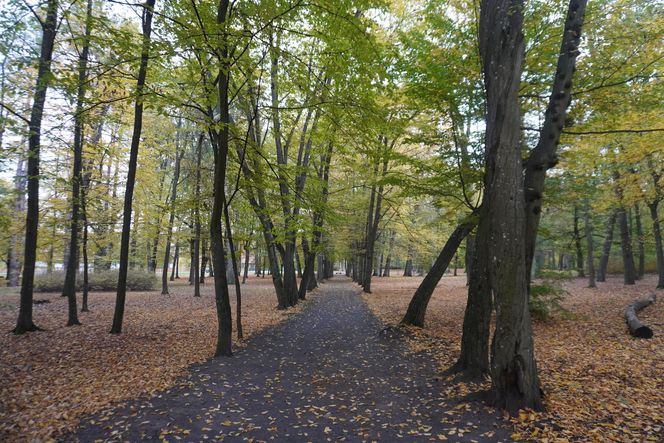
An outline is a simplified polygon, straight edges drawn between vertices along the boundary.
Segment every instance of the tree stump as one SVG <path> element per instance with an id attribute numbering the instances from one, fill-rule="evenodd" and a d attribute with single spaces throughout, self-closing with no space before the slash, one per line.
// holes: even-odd
<path id="1" fill-rule="evenodd" d="M 638 312 L 656 301 L 656 294 L 653 293 L 648 297 L 644 299 L 638 300 L 631 304 L 626 308 L 624 316 L 630 332 L 632 336 L 639 338 L 644 338 L 648 339 L 653 337 L 653 332 L 651 328 L 641 323 L 636 314 Z"/>

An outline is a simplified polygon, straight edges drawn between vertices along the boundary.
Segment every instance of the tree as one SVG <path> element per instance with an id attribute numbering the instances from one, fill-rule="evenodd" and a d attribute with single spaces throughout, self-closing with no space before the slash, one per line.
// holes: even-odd
<path id="1" fill-rule="evenodd" d="M 16 335 L 40 329 L 33 323 L 32 312 L 33 288 L 35 271 L 39 217 L 39 190 L 40 168 L 41 129 L 47 92 L 51 79 L 51 66 L 53 50 L 57 31 L 58 11 L 58 0 L 48 0 L 45 18 L 39 22 L 42 29 L 42 37 L 38 67 L 37 79 L 34 93 L 32 109 L 28 123 L 29 128 L 27 172 L 27 199 L 26 222 L 23 259 L 24 266 L 21 290 L 19 313 L 16 326 L 13 331 Z"/>
<path id="2" fill-rule="evenodd" d="M 126 188 L 125 190 L 120 257 L 120 263 L 117 292 L 113 322 L 110 333 L 117 334 L 122 333 L 122 327 L 126 294 L 126 282 L 128 270 L 133 196 L 139 148 L 141 140 L 142 125 L 143 121 L 144 93 L 150 51 L 152 24 L 152 20 L 154 12 L 155 0 L 146 0 L 142 13 L 143 35 L 143 40 L 140 63 L 137 80 L 133 130 Z"/>

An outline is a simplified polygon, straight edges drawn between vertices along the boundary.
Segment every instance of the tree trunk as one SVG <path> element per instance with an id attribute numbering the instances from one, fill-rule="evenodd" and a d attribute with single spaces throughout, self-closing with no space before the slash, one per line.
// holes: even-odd
<path id="1" fill-rule="evenodd" d="M 406 313 L 401 322 L 403 324 L 418 326 L 423 327 L 427 307 L 435 288 L 445 272 L 463 239 L 470 233 L 477 223 L 472 215 L 470 219 L 463 222 L 453 231 L 431 269 L 427 274 L 416 291 L 411 300 Z"/>
<path id="2" fill-rule="evenodd" d="M 226 230 L 231 260 L 231 265 L 234 277 L 233 282 L 235 286 L 236 298 L 236 319 L 237 339 L 243 339 L 243 334 L 241 318 L 242 314 L 242 306 L 241 287 L 240 285 L 236 254 L 232 234 L 230 219 L 228 209 L 228 203 L 225 204 L 224 214 L 226 226 Z"/>
<path id="3" fill-rule="evenodd" d="M 219 100 L 220 129 L 209 130 L 215 149 L 214 154 L 213 204 L 210 222 L 210 238 L 213 268 L 215 273 L 215 299 L 218 323 L 217 342 L 215 356 L 232 356 L 232 319 L 228 287 L 226 276 L 226 265 L 222 234 L 222 218 L 226 201 L 225 188 L 226 169 L 229 143 L 229 128 L 230 122 L 228 89 L 230 72 L 229 58 L 227 17 L 229 5 L 229 0 L 220 0 L 218 6 L 217 22 L 221 30 L 219 40 L 221 53 L 218 61 L 220 65 L 217 80 Z M 208 110 L 209 114 L 213 115 L 212 110 Z"/>
<path id="4" fill-rule="evenodd" d="M 126 292 L 126 283 L 128 268 L 133 194 L 135 182 L 139 146 L 141 140 L 143 109 L 143 94 L 146 78 L 151 38 L 152 22 L 155 0 L 147 0 L 143 9 L 143 42 L 137 83 L 134 120 L 127 179 L 125 191 L 121 240 L 120 263 L 116 299 L 112 328 L 110 332 L 117 335 L 122 332 Z"/>
<path id="5" fill-rule="evenodd" d="M 558 161 L 557 150 L 561 133 L 566 123 L 567 109 L 571 101 L 572 81 L 576 67 L 576 63 L 585 15 L 587 0 L 570 0 L 564 24 L 562 39 L 554 78 L 548 105 L 537 145 L 531 152 L 526 162 L 525 170 L 524 183 L 526 202 L 526 266 L 529 271 L 532 266 L 542 206 L 542 200 L 547 170 L 556 165 Z"/>
<path id="6" fill-rule="evenodd" d="M 617 217 L 620 230 L 622 255 L 623 259 L 624 273 L 624 285 L 631 285 L 635 284 L 636 276 L 634 261 L 627 217 L 627 213 L 624 207 L 620 207 L 617 212 Z"/>
<path id="7" fill-rule="evenodd" d="M 637 201 L 634 207 L 635 218 L 636 226 L 636 231 L 638 247 L 638 278 L 643 278 L 645 271 L 645 248 L 644 244 L 643 231 L 641 219 L 640 207 Z"/>
<path id="8" fill-rule="evenodd" d="M 7 284 L 10 288 L 19 286 L 22 263 L 20 252 L 21 243 L 20 236 L 13 232 L 10 239 L 10 247 L 8 257 L 8 267 Z M 20 217 L 24 216 L 25 209 L 25 199 L 26 179 L 25 160 L 22 158 L 18 158 L 14 189 L 15 193 L 14 202 L 14 213 L 16 217 Z"/>
<path id="9" fill-rule="evenodd" d="M 72 204 L 69 248 L 71 252 L 67 263 L 66 272 L 62 295 L 68 297 L 68 319 L 67 326 L 80 325 L 77 314 L 76 287 L 76 277 L 79 267 L 78 246 L 79 229 L 81 185 L 82 184 L 83 146 L 84 139 L 83 132 L 83 109 L 85 97 L 87 80 L 87 69 L 89 50 L 89 42 L 91 33 L 92 11 L 92 0 L 87 0 L 87 5 L 84 41 L 78 64 L 78 82 L 76 108 L 74 120 L 73 162 L 72 181 L 72 193 L 71 198 Z"/>
<path id="10" fill-rule="evenodd" d="M 173 228 L 175 217 L 175 204 L 177 196 L 177 188 L 179 180 L 181 161 L 184 154 L 184 149 L 180 150 L 180 138 L 179 131 L 181 127 L 181 117 L 178 120 L 176 131 L 176 155 L 171 190 L 169 222 L 168 221 L 166 244 L 162 272 L 162 295 L 169 294 L 168 285 L 168 272 L 170 256 Z M 173 269 L 171 276 L 171 281 L 173 281 L 175 266 L 175 262 L 177 258 L 178 249 L 176 245 L 176 250 L 174 258 Z"/>
<path id="11" fill-rule="evenodd" d="M 196 166 L 195 198 L 194 217 L 195 229 L 194 252 L 194 267 L 193 271 L 194 289 L 194 297 L 200 297 L 200 254 L 201 232 L 200 207 L 201 169 L 202 151 L 204 138 L 204 134 L 202 131 L 198 139 L 196 155 L 197 155 Z"/>
<path id="12" fill-rule="evenodd" d="M 575 203 L 574 208 L 573 226 L 574 234 L 574 239 L 576 251 L 576 260 L 578 276 L 583 278 L 585 277 L 584 270 L 584 265 L 583 252 L 581 244 L 581 237 L 579 227 L 579 222 L 578 207 Z"/>
<path id="13" fill-rule="evenodd" d="M 478 246 L 478 253 L 493 258 L 488 260 L 490 292 L 495 295 L 496 325 L 491 348 L 491 374 L 493 398 L 496 406 L 514 412 L 522 408 L 543 409 L 536 366 L 528 301 L 528 277 L 526 254 L 526 219 L 520 139 L 520 115 L 518 95 L 524 53 L 523 28 L 523 0 L 483 0 L 480 9 L 480 53 L 482 57 L 486 90 L 486 143 L 487 167 L 485 178 L 488 205 L 485 220 L 488 225 L 487 250 Z"/>
<path id="14" fill-rule="evenodd" d="M 587 245 L 587 256 L 588 264 L 587 262 L 588 272 L 588 287 L 592 288 L 596 287 L 595 280 L 595 275 L 593 245 L 593 241 L 592 234 L 593 228 L 590 220 L 589 211 L 589 204 L 586 199 L 585 206 L 584 215 L 585 233 Z"/>
<path id="15" fill-rule="evenodd" d="M 613 241 L 613 237 L 614 229 L 616 218 L 616 212 L 614 211 L 609 218 L 607 225 L 607 229 L 604 243 L 602 253 L 600 260 L 597 274 L 596 279 L 597 282 L 605 282 L 609 258 L 610 258 L 610 253 Z"/>
<path id="16" fill-rule="evenodd" d="M 174 281 L 176 277 L 176 271 L 178 267 L 179 261 L 179 244 L 177 241 L 175 245 L 175 250 L 174 254 L 173 261 L 172 269 L 170 277 L 170 281 Z"/>
<path id="17" fill-rule="evenodd" d="M 35 90 L 29 123 L 27 174 L 27 204 L 23 261 L 24 259 L 24 268 L 21 289 L 19 313 L 16 326 L 13 332 L 19 334 L 40 329 L 34 324 L 32 313 L 33 289 L 37 248 L 37 240 L 39 221 L 39 195 L 41 132 L 43 114 L 47 91 L 51 78 L 51 65 L 54 43 L 57 31 L 58 0 L 48 0 L 46 17 L 42 24 L 42 37 Z"/>
<path id="18" fill-rule="evenodd" d="M 245 253 L 244 268 L 243 275 L 242 284 L 245 284 L 248 278 L 249 272 L 249 268 L 250 248 L 249 249 L 250 242 L 246 240 L 245 245 L 245 249 L 244 247 Z"/>
<path id="19" fill-rule="evenodd" d="M 658 205 L 659 201 L 656 200 L 652 203 L 648 204 L 653 225 L 653 233 L 655 241 L 655 245 L 657 261 L 658 275 L 658 279 L 657 288 L 664 289 L 664 248 L 661 231 L 660 222 L 658 216 Z"/>
<path id="20" fill-rule="evenodd" d="M 656 301 L 656 294 L 652 293 L 647 299 L 638 300 L 627 307 L 624 316 L 629 329 L 632 336 L 639 338 L 644 338 L 648 339 L 653 337 L 653 332 L 651 328 L 641 323 L 637 316 L 637 312 L 648 306 Z"/>
<path id="21" fill-rule="evenodd" d="M 200 285 L 205 283 L 205 279 L 206 269 L 208 265 L 207 246 L 205 239 L 203 239 L 202 242 L 202 246 L 201 250 L 202 256 L 201 263 L 201 267 L 199 275 L 199 281 Z"/>

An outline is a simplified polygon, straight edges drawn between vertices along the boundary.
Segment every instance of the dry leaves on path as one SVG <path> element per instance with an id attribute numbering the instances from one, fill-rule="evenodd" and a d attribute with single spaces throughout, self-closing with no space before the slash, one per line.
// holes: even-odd
<path id="1" fill-rule="evenodd" d="M 140 397 L 172 386 L 189 365 L 210 358 L 214 351 L 217 325 L 212 280 L 202 286 L 200 298 L 192 297 L 194 288 L 181 281 L 171 285 L 171 294 L 167 296 L 154 292 L 129 293 L 127 297 L 123 335 L 109 335 L 115 298 L 115 293 L 91 293 L 90 298 L 90 312 L 78 314 L 83 326 L 65 328 L 67 308 L 66 300 L 58 294 L 39 294 L 36 298 L 47 299 L 51 302 L 34 306 L 35 323 L 46 331 L 16 336 L 9 332 L 16 322 L 18 295 L 0 295 L 0 440 L 47 440 L 63 432 L 73 429 L 81 416 L 97 411 L 114 402 Z M 280 321 L 297 310 L 277 311 L 273 287 L 270 279 L 251 278 L 243 287 L 243 327 L 246 338 Z M 235 314 L 234 290 L 231 286 L 232 308 Z"/>
<path id="2" fill-rule="evenodd" d="M 656 282 L 654 276 L 648 276 L 633 286 L 624 286 L 620 276 L 614 276 L 594 289 L 587 288 L 585 279 L 577 279 L 565 282 L 562 287 L 569 293 L 562 305 L 572 314 L 567 318 L 556 317 L 548 323 L 534 322 L 536 353 L 540 377 L 545 395 L 546 412 L 537 414 L 525 411 L 512 419 L 515 426 L 514 439 L 544 441 L 610 441 L 631 442 L 660 441 L 664 431 L 664 296 L 661 290 L 657 302 L 639 313 L 640 319 L 653 328 L 655 335 L 651 340 L 635 339 L 629 335 L 623 317 L 623 311 L 628 304 L 653 292 Z M 467 291 L 464 276 L 454 277 L 445 276 L 438 286 L 428 308 L 425 329 L 411 328 L 410 344 L 413 350 L 434 349 L 441 370 L 448 368 L 458 356 Z M 364 297 L 373 312 L 389 325 L 400 321 L 421 278 L 378 278 L 372 282 L 373 294 Z M 487 384 L 476 386 L 460 383 L 448 394 L 463 396 L 474 389 L 487 388 Z"/>

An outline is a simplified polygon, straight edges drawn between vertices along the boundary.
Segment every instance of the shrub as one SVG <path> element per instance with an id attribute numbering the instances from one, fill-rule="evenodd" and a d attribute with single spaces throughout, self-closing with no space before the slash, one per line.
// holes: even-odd
<path id="1" fill-rule="evenodd" d="M 545 281 L 540 284 L 532 284 L 530 288 L 529 308 L 532 319 L 540 321 L 548 321 L 554 313 L 568 313 L 562 306 L 561 303 L 567 294 L 557 282 L 551 281 Z"/>
<path id="2" fill-rule="evenodd" d="M 88 280 L 88 287 L 90 291 L 114 291 L 117 289 L 118 269 L 89 273 Z M 127 289 L 131 291 L 147 291 L 154 290 L 157 282 L 157 278 L 155 274 L 137 270 L 129 270 L 127 277 Z M 64 272 L 52 272 L 54 273 L 35 276 L 34 283 L 34 292 L 61 292 L 63 289 L 65 274 Z M 82 274 L 77 275 L 77 290 L 81 290 L 82 284 Z"/>
<path id="3" fill-rule="evenodd" d="M 544 269 L 539 272 L 538 278 L 541 278 L 549 280 L 560 280 L 569 279 L 573 278 L 577 276 L 577 270 L 558 270 Z"/>

